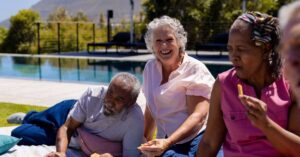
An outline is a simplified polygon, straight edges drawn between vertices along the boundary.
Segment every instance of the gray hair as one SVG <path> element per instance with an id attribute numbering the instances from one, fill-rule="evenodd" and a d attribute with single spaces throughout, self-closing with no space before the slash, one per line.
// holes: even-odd
<path id="1" fill-rule="evenodd" d="M 131 94 L 132 98 L 136 100 L 140 92 L 140 88 L 141 86 L 139 81 L 136 76 L 135 76 L 132 74 L 126 72 L 122 72 L 117 74 L 111 79 L 111 82 L 116 79 L 120 79 L 124 81 L 122 82 L 125 82 L 125 84 L 131 87 L 132 87 L 131 92 Z"/>
<path id="2" fill-rule="evenodd" d="M 298 13 L 299 14 L 297 18 L 299 18 L 300 16 L 299 17 L 300 9 L 300 1 L 295 1 L 293 2 L 288 4 L 281 7 L 279 11 L 279 22 L 281 29 L 284 29 L 290 21 L 295 15 L 296 17 Z"/>
<path id="3" fill-rule="evenodd" d="M 150 22 L 147 26 L 147 31 L 145 35 L 145 40 L 148 51 L 153 52 L 154 52 L 153 47 L 153 31 L 162 26 L 169 26 L 173 31 L 177 40 L 179 43 L 182 51 L 184 52 L 186 46 L 187 40 L 187 33 L 184 29 L 181 23 L 176 19 L 165 15 L 159 18 L 156 18 Z"/>

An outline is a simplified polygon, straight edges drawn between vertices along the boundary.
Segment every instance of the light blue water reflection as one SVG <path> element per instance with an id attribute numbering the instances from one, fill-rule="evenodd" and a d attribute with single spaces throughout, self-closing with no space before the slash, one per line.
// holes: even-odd
<path id="1" fill-rule="evenodd" d="M 69 82 L 79 82 L 108 83 L 112 76 L 119 72 L 123 71 L 129 72 L 133 74 L 138 77 L 141 82 L 142 80 L 142 73 L 145 63 L 143 62 L 132 62 L 110 61 L 102 61 L 90 59 L 78 59 L 46 58 L 40 58 L 18 57 L 4 56 L 6 57 L 0 57 L 0 76 L 10 77 L 25 78 L 34 79 L 49 80 Z"/>
<path id="2" fill-rule="evenodd" d="M 94 59 L 90 59 L 50 58 L 24 57 L 0 56 L 0 76 L 7 77 L 12 77 L 32 79 L 41 80 L 47 80 L 69 82 L 103 83 L 109 83 L 110 79 L 118 72 L 128 72 L 134 74 L 142 83 L 142 74 L 144 67 L 146 63 L 144 62 L 115 61 L 102 61 Z M 216 78 L 217 74 L 228 69 L 232 67 L 231 65 L 227 65 L 207 64 L 208 68 Z"/>

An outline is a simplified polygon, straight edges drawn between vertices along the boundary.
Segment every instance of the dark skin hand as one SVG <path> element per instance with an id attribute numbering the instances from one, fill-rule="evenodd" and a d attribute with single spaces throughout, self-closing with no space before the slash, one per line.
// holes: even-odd
<path id="1" fill-rule="evenodd" d="M 66 123 L 62 125 L 58 131 L 57 135 L 56 144 L 56 151 L 58 152 L 52 152 L 46 155 L 46 157 L 66 157 L 66 153 L 68 145 L 72 135 L 76 129 L 77 128 L 82 124 L 71 117 L 65 122 Z"/>
<path id="2" fill-rule="evenodd" d="M 249 96 L 244 96 L 239 97 L 241 101 L 245 106 L 247 110 L 247 115 L 253 126 L 258 128 L 266 135 L 268 139 L 278 151 L 287 156 L 299 156 L 300 152 L 299 150 L 300 146 L 300 109 L 295 102 L 291 104 L 289 115 L 288 127 L 287 130 L 283 128 L 276 123 L 268 117 L 267 112 L 267 104 L 260 100 L 256 98 Z"/>

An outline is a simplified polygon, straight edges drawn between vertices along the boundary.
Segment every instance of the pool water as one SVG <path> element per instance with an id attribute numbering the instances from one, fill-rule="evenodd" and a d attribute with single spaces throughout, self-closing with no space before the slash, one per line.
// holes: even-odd
<path id="1" fill-rule="evenodd" d="M 49 58 L 27 57 L 0 56 L 0 77 L 8 77 L 44 80 L 70 82 L 93 83 L 109 83 L 110 79 L 117 73 L 122 72 L 128 72 L 134 74 L 142 82 L 142 73 L 146 62 L 124 61 L 106 61 L 94 59 L 81 59 L 59 58 Z M 208 69 L 210 70 L 215 77 L 219 73 L 228 69 L 231 68 L 231 65 L 227 65 L 207 64 Z"/>

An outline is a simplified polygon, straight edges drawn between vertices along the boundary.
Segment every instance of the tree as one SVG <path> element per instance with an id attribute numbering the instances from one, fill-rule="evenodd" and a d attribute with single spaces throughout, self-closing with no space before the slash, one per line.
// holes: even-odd
<path id="1" fill-rule="evenodd" d="M 2 48 L 2 44 L 7 35 L 7 29 L 4 27 L 0 27 L 0 51 Z"/>
<path id="2" fill-rule="evenodd" d="M 30 51 L 34 42 L 35 38 L 35 31 L 36 25 L 35 27 L 35 22 L 39 20 L 40 18 L 39 14 L 37 12 L 30 10 L 20 10 L 17 15 L 13 16 L 10 18 L 10 22 L 11 26 L 10 27 L 6 38 L 4 39 L 3 46 L 4 51 L 7 51 L 13 53 L 20 53 L 18 52 L 25 53 L 30 53 Z"/>
<path id="3" fill-rule="evenodd" d="M 90 21 L 88 17 L 83 11 L 79 11 L 79 13 L 78 11 L 76 15 L 72 17 L 72 21 L 79 22 L 86 22 Z"/>
<path id="4" fill-rule="evenodd" d="M 48 15 L 48 17 L 47 21 L 70 21 L 71 19 L 71 18 L 67 10 L 63 7 L 58 7 L 54 12 Z"/>
<path id="5" fill-rule="evenodd" d="M 210 4 L 211 4 L 212 0 L 163 0 L 165 1 L 157 0 L 149 0 L 142 4 L 144 5 L 146 12 L 146 22 L 148 22 L 152 20 L 157 17 L 159 17 L 163 15 L 167 15 L 171 17 L 177 18 L 183 25 L 185 29 L 188 33 L 188 48 L 191 48 L 194 42 L 199 41 L 199 39 L 202 39 L 202 33 L 199 32 L 203 29 L 201 29 L 201 25 L 200 25 L 204 16 L 206 12 L 208 12 Z"/>
<path id="6" fill-rule="evenodd" d="M 146 17 L 145 21 L 147 23 L 155 18 L 160 16 L 165 15 L 176 18 L 181 21 L 185 29 L 188 33 L 188 48 L 194 48 L 193 44 L 196 42 L 204 43 L 212 39 L 213 36 L 219 33 L 226 32 L 229 28 L 231 24 L 242 12 L 242 0 L 179 0 L 145 0 L 143 4 L 146 12 Z M 279 8 L 283 5 L 292 1 L 293 0 L 247 0 L 247 10 L 252 11 L 259 11 L 270 14 L 276 16 Z"/>

